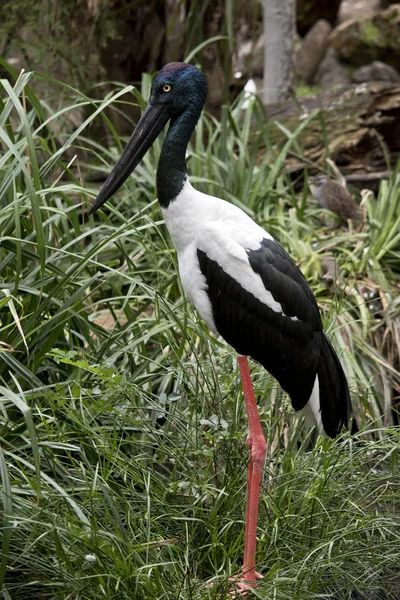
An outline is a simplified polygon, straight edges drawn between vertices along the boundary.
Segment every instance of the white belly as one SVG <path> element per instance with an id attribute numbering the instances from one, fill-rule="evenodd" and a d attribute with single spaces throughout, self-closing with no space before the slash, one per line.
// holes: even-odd
<path id="1" fill-rule="evenodd" d="M 207 291 L 207 285 L 204 275 L 201 273 L 197 256 L 197 249 L 195 244 L 192 244 L 178 255 L 179 265 L 179 271 L 182 284 L 186 294 L 194 305 L 199 314 L 209 329 L 216 333 L 217 331 L 212 312 L 211 303 Z"/>

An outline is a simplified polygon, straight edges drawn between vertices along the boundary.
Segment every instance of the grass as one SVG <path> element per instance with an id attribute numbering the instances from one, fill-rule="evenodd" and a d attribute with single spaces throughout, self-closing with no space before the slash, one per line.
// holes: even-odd
<path id="1" fill-rule="evenodd" d="M 225 597 L 229 576 L 238 572 L 242 558 L 246 468 L 246 424 L 234 351 L 211 337 L 183 295 L 177 273 L 176 257 L 155 200 L 155 164 L 161 147 L 159 142 L 100 216 L 87 218 L 86 210 L 97 189 L 87 181 L 101 169 L 108 169 L 115 161 L 121 146 L 104 109 L 123 111 L 123 102 L 143 102 L 138 91 L 123 87 L 101 104 L 58 82 L 66 97 L 62 106 L 55 109 L 34 95 L 28 86 L 33 75 L 10 72 L 10 81 L 3 81 L 0 102 L 0 323 L 0 464 L 2 515 L 0 582 L 4 599 L 200 599 Z M 395 598 L 399 597 L 398 556 L 400 548 L 399 431 L 394 425 L 390 402 L 398 390 L 400 177 L 381 183 L 379 197 L 364 200 L 365 223 L 361 231 L 328 230 L 305 184 L 300 192 L 282 170 L 287 152 L 302 152 L 295 141 L 304 121 L 282 149 L 270 145 L 269 128 L 280 124 L 265 125 L 262 109 L 255 100 L 243 115 L 239 101 L 223 109 L 220 122 L 206 114 L 197 128 L 187 160 L 191 179 L 200 189 L 237 203 L 281 241 L 304 271 L 318 299 L 325 325 L 348 372 L 356 414 L 363 431 L 358 439 L 347 436 L 335 441 L 313 438 L 274 381 L 261 367 L 252 367 L 268 448 L 260 512 L 258 567 L 265 577 L 251 597 L 282 600 Z M 90 139 L 89 127 L 101 118 L 115 142 L 109 149 Z M 88 116 L 78 130 L 69 128 L 68 117 L 81 106 Z M 334 283 L 322 278 L 324 260 L 333 259 L 337 275 Z M 142 91 L 148 89 L 150 78 L 144 78 Z"/>

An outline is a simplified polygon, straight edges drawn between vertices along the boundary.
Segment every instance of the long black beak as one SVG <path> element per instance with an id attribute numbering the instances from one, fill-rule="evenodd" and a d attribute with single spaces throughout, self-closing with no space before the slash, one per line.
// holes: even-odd
<path id="1" fill-rule="evenodd" d="M 136 167 L 153 143 L 170 118 L 166 104 L 160 105 L 148 105 L 137 125 L 132 136 L 128 142 L 119 160 L 115 165 L 105 182 L 89 212 L 91 214 L 98 210 L 120 187 Z"/>

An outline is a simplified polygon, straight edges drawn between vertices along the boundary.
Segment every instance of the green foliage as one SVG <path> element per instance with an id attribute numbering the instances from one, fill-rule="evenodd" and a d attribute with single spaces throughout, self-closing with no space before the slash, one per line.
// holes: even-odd
<path id="1" fill-rule="evenodd" d="M 366 22 L 361 24 L 361 37 L 362 41 L 371 46 L 377 45 L 381 40 L 382 36 L 381 32 L 377 26 L 370 22 Z"/>
<path id="2" fill-rule="evenodd" d="M 166 6 L 164 0 L 154 0 L 149 6 L 142 2 L 125 0 L 114 2 L 107 0 L 97 0 L 78 2 L 74 0 L 45 0 L 41 3 L 28 0 L 3 0 L 0 4 L 0 55 L 24 70 L 38 70 L 86 91 L 90 89 L 94 93 L 97 85 L 105 79 L 129 82 L 136 80 L 141 72 L 155 69 L 164 55 L 173 60 L 183 60 L 185 56 L 202 58 L 202 49 L 208 46 L 208 60 L 215 64 L 220 65 L 226 75 L 226 86 L 224 98 L 228 97 L 235 40 L 234 32 L 244 19 L 253 24 L 261 21 L 255 15 L 260 9 L 256 0 L 237 8 L 232 0 L 224 0 L 218 7 L 210 0 L 180 1 Z M 64 90 L 51 86 L 42 80 L 40 90 L 41 98 L 57 96 Z"/>
<path id="3" fill-rule="evenodd" d="M 296 97 L 298 98 L 312 95 L 316 95 L 320 90 L 321 89 L 317 86 L 312 86 L 304 84 L 296 86 Z"/>
<path id="4" fill-rule="evenodd" d="M 68 99 L 64 107 L 54 111 L 30 91 L 31 74 L 24 74 L 11 84 L 3 80 L 0 98 L 0 452 L 2 552 L 0 579 L 4 598 L 116 599 L 220 598 L 231 585 L 227 579 L 239 571 L 242 557 L 246 467 L 246 426 L 235 356 L 226 345 L 210 336 L 183 295 L 177 275 L 176 259 L 155 199 L 155 166 L 160 147 L 158 142 L 120 192 L 95 219 L 85 212 L 97 189 L 82 179 L 114 164 L 122 143 L 107 149 L 90 140 L 86 130 L 100 118 L 115 136 L 104 108 L 144 102 L 137 89 L 125 88 L 99 103 L 57 82 Z M 244 112 L 241 97 L 233 107 L 223 108 L 221 122 L 206 114 L 195 131 L 187 166 L 197 187 L 238 204 L 270 230 L 297 260 L 316 293 L 326 326 L 348 372 L 355 409 L 364 431 L 360 439 L 318 440 L 313 446 L 300 416 L 295 414 L 274 380 L 257 365 L 252 368 L 268 445 L 259 530 L 258 568 L 265 577 L 251 597 L 289 599 L 370 597 L 395 598 L 400 528 L 398 488 L 399 431 L 391 425 L 390 401 L 398 379 L 396 363 L 398 359 L 400 181 L 397 175 L 382 185 L 378 197 L 364 199 L 365 224 L 361 231 L 327 230 L 305 183 L 300 195 L 283 169 L 288 151 L 301 152 L 297 139 L 305 123 L 287 134 L 287 143 L 280 150 L 271 145 L 270 129 L 280 124 L 265 125 L 262 107 L 254 100 Z M 62 133 L 66 115 L 82 106 L 90 108 L 90 116 L 72 135 Z M 333 257 L 338 270 L 333 291 L 322 277 L 323 258 Z M 377 291 L 384 310 L 370 311 L 363 287 Z"/>
<path id="5" fill-rule="evenodd" d="M 88 80 L 95 84 L 101 71 L 96 39 L 97 27 L 106 41 L 108 36 L 116 36 L 116 32 L 111 29 L 113 21 L 107 13 L 108 18 L 104 18 L 100 9 L 96 27 L 94 17 L 86 4 L 72 0 L 36 2 L 29 2 L 25 0 L 5 0 L 0 7 L 0 19 L 3 44 L 0 50 L 2 56 L 19 59 L 19 64 L 27 69 L 41 66 L 42 72 L 61 75 L 73 85 L 87 86 Z M 101 0 L 99 7 L 109 4 Z"/>

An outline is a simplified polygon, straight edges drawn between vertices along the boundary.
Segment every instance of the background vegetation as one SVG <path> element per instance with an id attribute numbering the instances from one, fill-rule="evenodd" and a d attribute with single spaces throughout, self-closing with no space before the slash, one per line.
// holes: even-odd
<path id="1" fill-rule="evenodd" d="M 92 179 L 115 163 L 122 146 L 108 115 L 127 113 L 147 97 L 151 77 L 144 77 L 141 89 L 117 87 L 102 102 L 42 75 L 16 74 L 5 61 L 0 101 L 0 321 L 0 461 L 2 521 L 0 580 L 3 598 L 134 599 L 221 598 L 230 586 L 228 578 L 239 571 L 243 548 L 243 525 L 247 460 L 246 425 L 234 352 L 219 340 L 212 338 L 182 294 L 173 250 L 155 199 L 155 168 L 160 146 L 158 142 L 117 196 L 95 220 L 86 210 L 97 191 Z M 327 330 L 345 366 L 362 435 L 333 441 L 313 438 L 272 378 L 255 364 L 253 371 L 268 447 L 260 518 L 258 567 L 265 577 L 253 597 L 285 599 L 335 598 L 396 598 L 400 595 L 398 569 L 400 519 L 398 466 L 400 438 L 392 403 L 398 393 L 399 305 L 400 179 L 397 173 L 381 184 L 378 195 L 363 195 L 364 226 L 359 230 L 329 230 L 309 191 L 307 171 L 301 181 L 292 181 L 282 168 L 288 152 L 302 155 L 297 139 L 309 120 L 324 118 L 318 112 L 310 114 L 293 132 L 285 130 L 286 144 L 278 149 L 269 141 L 278 123 L 266 124 L 262 107 L 254 98 L 243 112 L 241 95 L 233 105 L 223 107 L 220 118 L 204 114 L 189 149 L 188 167 L 195 186 L 238 204 L 274 235 L 298 262 L 317 296 Z M 100 123 L 114 141 L 108 150 L 87 134 Z M 57 106 L 37 93 L 44 81 L 59 88 Z M 83 108 L 88 117 L 69 134 L 66 121 Z M 334 265 L 334 277 L 326 273 L 326 265 Z"/>

